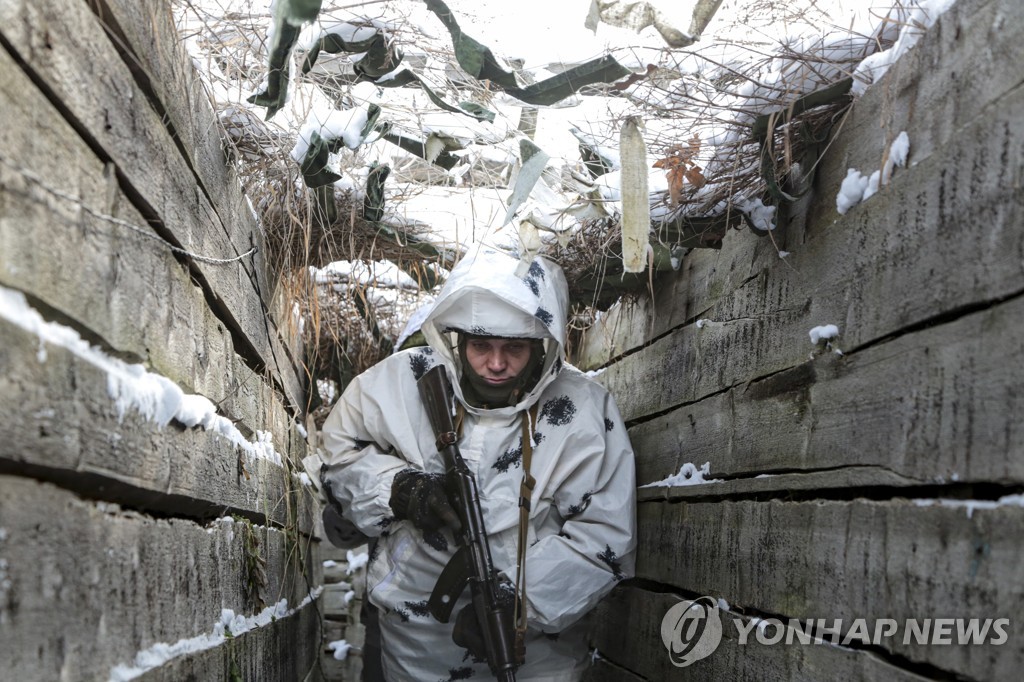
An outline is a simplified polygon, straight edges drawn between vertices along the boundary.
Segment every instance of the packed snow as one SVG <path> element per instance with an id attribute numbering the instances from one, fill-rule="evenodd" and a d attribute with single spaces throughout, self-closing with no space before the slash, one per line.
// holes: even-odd
<path id="1" fill-rule="evenodd" d="M 64 348 L 79 359 L 106 373 L 107 392 L 114 404 L 120 420 L 131 410 L 161 428 L 174 421 L 188 428 L 198 427 L 225 438 L 240 448 L 252 459 L 264 459 L 282 466 L 280 454 L 275 450 L 270 432 L 256 431 L 256 440 L 250 441 L 235 427 L 231 420 L 218 414 L 214 404 L 204 396 L 186 393 L 167 377 L 148 371 L 142 364 L 130 364 L 111 356 L 83 340 L 77 331 L 59 323 L 46 321 L 37 310 L 31 307 L 21 292 L 0 286 L 0 317 L 25 331 L 36 335 L 40 341 L 37 359 L 40 363 L 47 362 L 47 346 Z"/>
<path id="2" fill-rule="evenodd" d="M 346 556 L 348 564 L 346 574 L 351 575 L 367 565 L 369 557 L 367 552 L 354 553 L 352 550 L 347 550 Z"/>
<path id="3" fill-rule="evenodd" d="M 319 597 L 323 587 L 317 587 L 295 608 L 289 609 L 287 599 L 283 599 L 253 616 L 244 616 L 229 609 L 222 609 L 220 619 L 213 624 L 212 632 L 177 641 L 171 644 L 159 643 L 137 653 L 131 664 L 119 664 L 113 667 L 110 673 L 109 682 L 125 682 L 137 678 L 146 672 L 180 656 L 196 653 L 221 645 L 230 637 L 235 637 L 291 615 Z"/>
<path id="4" fill-rule="evenodd" d="M 961 508 L 965 510 L 967 518 L 972 518 L 974 511 L 979 510 L 993 510 L 1003 507 L 1024 507 L 1024 494 L 1012 494 L 1001 497 L 996 500 L 934 499 L 916 499 L 912 502 L 917 506 L 940 506 L 954 508 Z"/>
<path id="5" fill-rule="evenodd" d="M 879 191 L 881 187 L 887 184 L 890 180 L 895 167 L 902 167 L 906 165 L 909 153 L 909 137 L 905 131 L 901 131 L 891 145 L 882 168 L 871 172 L 867 177 L 854 168 L 848 169 L 846 178 L 842 182 L 836 201 L 838 214 L 844 215 L 854 206 L 868 199 Z"/>
<path id="6" fill-rule="evenodd" d="M 674 487 L 698 485 L 708 483 L 719 482 L 719 480 L 710 478 L 710 463 L 706 462 L 699 467 L 691 463 L 687 463 L 683 464 L 679 472 L 659 481 L 639 486 L 640 488 L 659 487 Z"/>
<path id="7" fill-rule="evenodd" d="M 344 661 L 352 647 L 346 640 L 343 639 L 329 642 L 326 647 L 332 653 L 333 659 L 340 661 Z"/>
<path id="8" fill-rule="evenodd" d="M 816 345 L 822 341 L 825 341 L 837 338 L 839 334 L 839 330 L 836 324 L 827 324 L 825 325 L 815 326 L 809 331 L 809 335 L 811 343 Z"/>

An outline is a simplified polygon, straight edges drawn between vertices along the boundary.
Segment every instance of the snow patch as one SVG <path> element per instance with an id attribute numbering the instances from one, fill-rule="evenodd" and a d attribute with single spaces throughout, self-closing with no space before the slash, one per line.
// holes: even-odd
<path id="1" fill-rule="evenodd" d="M 837 338 L 839 334 L 839 330 L 837 326 L 833 324 L 826 324 L 828 325 L 814 326 L 809 332 L 809 336 L 812 343 L 816 345 L 821 341 Z"/>
<path id="2" fill-rule="evenodd" d="M 358 554 L 354 554 L 351 550 L 347 550 L 346 556 L 348 564 L 346 572 L 349 575 L 366 566 L 368 561 L 369 557 L 367 552 L 362 552 Z"/>
<path id="3" fill-rule="evenodd" d="M 345 639 L 328 642 L 327 649 L 332 652 L 334 659 L 340 661 L 344 661 L 347 657 L 349 651 L 352 647 Z"/>
<path id="4" fill-rule="evenodd" d="M 643 485 L 638 487 L 644 488 L 651 487 L 668 487 L 689 486 L 715 482 L 720 482 L 716 479 L 709 478 L 710 472 L 710 462 L 705 462 L 702 466 L 698 467 L 691 463 L 687 463 L 683 464 L 679 472 L 660 481 Z"/>
<path id="5" fill-rule="evenodd" d="M 221 645 L 230 637 L 236 637 L 244 633 L 267 625 L 278 619 L 288 617 L 318 597 L 322 591 L 323 587 L 316 587 L 295 609 L 289 609 L 287 599 L 283 599 L 253 616 L 244 616 L 229 609 L 222 609 L 220 619 L 214 622 L 212 632 L 181 640 L 172 644 L 158 643 L 137 653 L 131 664 L 118 664 L 111 669 L 109 682 L 126 682 L 177 657 L 203 651 Z"/>
<path id="6" fill-rule="evenodd" d="M 992 510 L 1002 507 L 1009 506 L 1024 507 L 1024 494 L 1014 494 L 1001 497 L 997 500 L 970 500 L 935 498 L 931 499 L 914 499 L 915 506 L 940 506 L 954 508 L 961 508 L 965 510 L 967 518 L 971 518 L 975 510 Z"/>
<path id="7" fill-rule="evenodd" d="M 173 420 L 189 428 L 197 426 L 222 436 L 240 448 L 252 459 L 266 459 L 281 467 L 283 461 L 273 446 L 271 433 L 257 431 L 257 439 L 252 443 L 226 418 L 217 414 L 215 405 L 203 396 L 186 393 L 167 377 L 148 371 L 142 364 L 130 364 L 108 355 L 98 348 L 90 345 L 73 329 L 55 322 L 47 322 L 38 311 L 31 307 L 22 293 L 0 286 L 0 317 L 28 332 L 37 335 L 41 343 L 64 348 L 83 361 L 106 373 L 108 395 L 114 401 L 119 421 L 131 410 L 162 428 Z M 40 360 L 45 362 L 45 352 Z"/>

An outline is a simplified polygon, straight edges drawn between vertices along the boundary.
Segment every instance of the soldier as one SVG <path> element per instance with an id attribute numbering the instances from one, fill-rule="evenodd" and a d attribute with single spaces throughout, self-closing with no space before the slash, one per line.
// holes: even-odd
<path id="1" fill-rule="evenodd" d="M 564 361 L 568 292 L 561 268 L 539 257 L 525 267 L 506 255 L 486 250 L 462 262 L 454 270 L 421 328 L 429 345 L 398 352 L 352 380 L 322 428 L 327 460 L 323 481 L 348 521 L 375 540 L 367 571 L 367 599 L 379 609 L 384 677 L 391 681 L 490 678 L 481 636 L 467 594 L 456 605 L 454 622 L 442 625 L 427 612 L 427 600 L 454 550 L 459 521 L 445 493 L 442 462 L 415 382 L 431 367 L 442 363 L 452 384 L 458 408 L 459 449 L 476 479 L 495 568 L 509 585 L 515 583 L 522 565 L 526 589 L 515 593 L 528 622 L 525 663 L 515 672 L 518 680 L 579 680 L 588 662 L 585 615 L 620 580 L 632 574 L 635 543 L 635 476 L 633 454 L 621 416 L 607 390 Z M 524 562 L 516 561 L 525 450 L 535 485 L 523 524 L 527 539 Z"/>

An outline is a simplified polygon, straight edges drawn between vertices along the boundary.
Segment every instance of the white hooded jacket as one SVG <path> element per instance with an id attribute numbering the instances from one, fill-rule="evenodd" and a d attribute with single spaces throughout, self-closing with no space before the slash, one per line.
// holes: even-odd
<path id="1" fill-rule="evenodd" d="M 438 623 L 426 612 L 426 601 L 456 546 L 450 533 L 426 537 L 406 521 L 395 521 L 389 502 L 394 475 L 407 468 L 440 474 L 444 468 L 415 383 L 426 370 L 441 362 L 465 411 L 459 448 L 477 482 L 495 567 L 514 582 L 522 459 L 522 418 L 537 403 L 537 423 L 532 431 L 534 491 L 531 505 L 526 562 L 527 612 L 531 630 L 527 642 L 527 663 L 517 672 L 517 680 L 578 680 L 587 657 L 583 617 L 617 582 L 633 573 L 635 538 L 635 476 L 633 454 L 621 416 L 607 390 L 564 361 L 567 286 L 561 269 L 539 257 L 521 274 L 516 259 L 486 250 L 455 268 L 421 328 L 430 346 L 396 353 L 351 381 L 323 427 L 328 467 L 326 477 L 347 518 L 369 536 L 379 537 L 368 564 L 367 589 L 370 601 L 381 609 L 384 668 L 389 680 L 490 679 L 485 663 L 471 661 L 451 640 L 451 626 Z M 460 387 L 461 367 L 452 330 L 491 336 L 544 339 L 545 357 L 539 381 L 513 406 L 483 410 L 466 403 Z"/>

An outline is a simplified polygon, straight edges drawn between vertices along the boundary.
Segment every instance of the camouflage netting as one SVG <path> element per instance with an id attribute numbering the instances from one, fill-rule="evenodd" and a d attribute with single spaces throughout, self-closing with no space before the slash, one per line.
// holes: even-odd
<path id="1" fill-rule="evenodd" d="M 746 15 L 716 22 L 716 32 L 687 47 L 664 46 L 634 54 L 647 69 L 627 68 L 608 56 L 568 67 L 561 78 L 540 79 L 505 62 L 468 36 L 473 27 L 437 0 L 426 2 L 451 34 L 427 37 L 392 11 L 399 0 L 336 8 L 315 0 L 278 0 L 275 15 L 233 11 L 228 0 L 220 12 L 181 0 L 175 3 L 180 27 L 217 107 L 231 153 L 266 234 L 269 260 L 304 317 L 311 380 L 328 377 L 339 385 L 390 352 L 406 321 L 462 254 L 461 245 L 436 243 L 435 227 L 425 221 L 401 219 L 392 210 L 426 187 L 453 186 L 510 190 L 516 173 L 477 149 L 501 141 L 478 131 L 475 139 L 460 139 L 416 122 L 428 110 L 443 111 L 487 131 L 499 102 L 518 97 L 522 113 L 511 133 L 525 139 L 538 108 L 564 97 L 599 98 L 622 104 L 600 133 L 580 134 L 580 156 L 555 177 L 532 178 L 571 202 L 558 216 L 571 230 L 536 225 L 544 252 L 566 270 L 580 326 L 624 295 L 640 295 L 693 248 L 720 248 L 730 230 L 744 230 L 765 238 L 808 181 L 815 159 L 851 101 L 850 76 L 867 55 L 887 48 L 897 36 L 903 4 L 894 0 L 889 21 L 880 18 L 872 36 L 841 29 L 814 3 L 780 3 L 752 0 L 744 5 Z M 664 173 L 665 189 L 650 194 L 651 215 L 647 263 L 654 272 L 623 273 L 621 219 L 605 181 L 615 171 L 619 129 L 627 115 L 642 119 L 649 166 Z M 384 298 L 380 291 L 396 287 L 373 280 L 337 282 L 316 272 L 337 262 L 392 262 L 413 281 Z M 352 114 L 347 130 L 302 130 L 284 115 L 302 106 L 302 98 Z M 415 93 L 407 109 L 364 106 L 353 95 L 359 82 L 374 82 L 382 93 Z M 769 39 L 765 27 L 775 22 L 820 28 L 817 38 Z M 311 18 L 348 22 L 305 42 L 299 41 L 299 25 Z M 405 160 L 382 166 L 370 152 L 383 144 L 402 148 Z M 513 166 L 523 177 L 528 164 L 524 155 Z M 742 26 L 755 26 L 745 40 L 735 38 Z"/>

